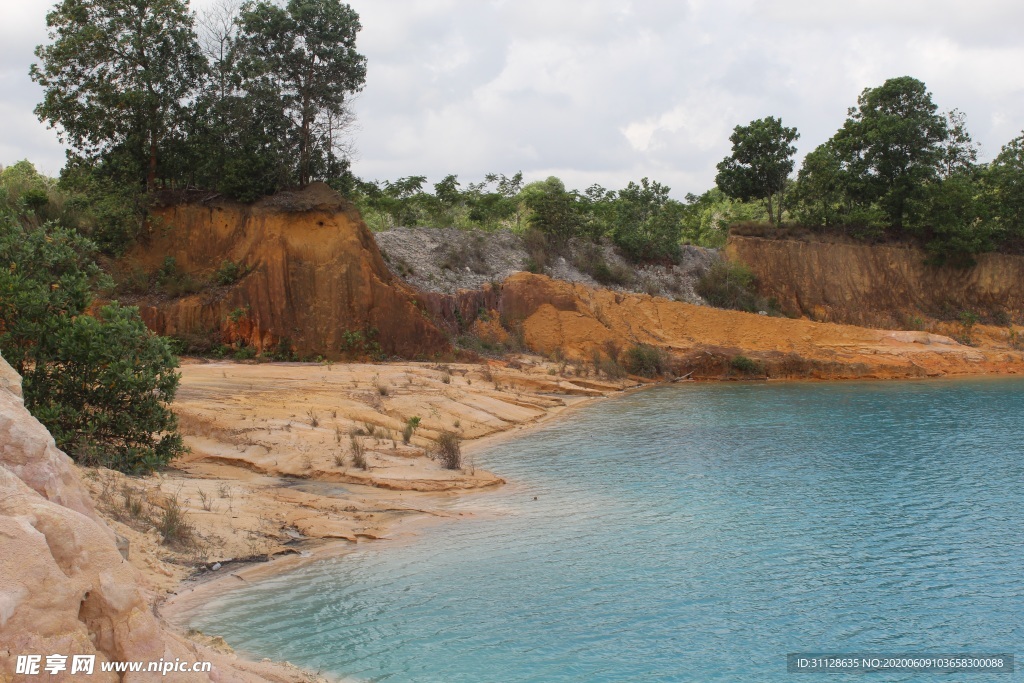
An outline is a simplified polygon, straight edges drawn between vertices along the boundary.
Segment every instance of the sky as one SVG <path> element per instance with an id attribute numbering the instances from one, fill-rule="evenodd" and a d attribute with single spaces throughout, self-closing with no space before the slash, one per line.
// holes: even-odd
<path id="1" fill-rule="evenodd" d="M 986 161 L 1024 129 L 1024 4 L 1018 0 L 535 0 L 349 0 L 363 24 L 356 46 L 368 59 L 367 85 L 354 101 L 353 170 L 363 179 L 388 179 L 425 174 L 432 183 L 453 172 L 463 183 L 480 181 L 487 172 L 511 174 L 522 170 L 528 182 L 556 174 L 571 188 L 584 189 L 595 182 L 612 189 L 646 176 L 670 186 L 676 198 L 713 187 L 716 163 L 729 154 L 732 128 L 769 115 L 799 130 L 798 160 L 838 130 L 861 90 L 907 74 L 925 82 L 940 110 L 961 109 Z M 56 133 L 38 121 L 32 111 L 42 91 L 27 75 L 35 46 L 46 41 L 45 15 L 52 3 L 45 0 L 0 0 L 0 165 L 28 158 L 49 175 L 57 175 L 65 158 Z M 192 9 L 201 12 L 214 0 L 192 0 Z"/>

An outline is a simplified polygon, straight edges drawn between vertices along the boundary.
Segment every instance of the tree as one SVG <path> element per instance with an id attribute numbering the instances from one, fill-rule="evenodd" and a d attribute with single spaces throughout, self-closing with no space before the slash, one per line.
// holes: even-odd
<path id="1" fill-rule="evenodd" d="M 116 154 L 125 170 L 151 189 L 155 186 L 163 144 L 181 128 L 186 101 L 205 68 L 186 3 L 180 0 L 64 0 L 46 16 L 51 43 L 35 50 L 41 64 L 31 65 L 30 76 L 44 88 L 44 100 L 34 109 L 39 119 L 60 130 L 61 139 L 86 158 L 110 160 Z"/>
<path id="2" fill-rule="evenodd" d="M 800 137 L 796 129 L 784 127 L 780 119 L 768 117 L 752 121 L 748 126 L 736 126 L 730 138 L 733 146 L 731 155 L 717 165 L 716 185 L 727 195 L 745 201 L 756 199 L 764 200 L 768 211 L 769 223 L 782 222 L 783 194 L 788 178 L 794 167 L 793 155 L 797 149 L 791 144 Z"/>
<path id="3" fill-rule="evenodd" d="M 636 261 L 668 258 L 675 259 L 679 253 L 679 244 L 682 234 L 683 205 L 669 198 L 670 188 L 644 177 L 639 184 L 631 181 L 626 188 L 618 191 L 614 203 L 614 216 L 615 223 L 612 234 L 613 239 L 628 257 Z"/>
<path id="4" fill-rule="evenodd" d="M 241 7 L 237 37 L 233 44 L 233 62 L 237 64 L 241 90 L 247 94 L 255 90 L 274 92 L 290 122 L 289 138 L 294 146 L 297 160 L 297 183 L 304 187 L 312 178 L 336 164 L 335 152 L 340 143 L 340 136 L 350 116 L 348 109 L 349 96 L 361 90 L 365 81 L 366 59 L 355 50 L 356 35 L 361 27 L 356 12 L 338 0 L 290 0 L 284 8 L 265 2 L 248 2 Z"/>
<path id="5" fill-rule="evenodd" d="M 943 145 L 948 139 L 947 121 L 938 112 L 924 83 L 907 76 L 887 80 L 881 87 L 865 89 L 858 98 L 858 106 L 850 109 L 847 120 L 832 142 L 844 160 L 845 168 L 852 176 L 849 186 L 856 200 L 869 203 L 878 202 L 892 226 L 898 230 L 914 220 L 908 213 L 914 199 L 922 196 L 925 185 L 937 179 L 946 155 Z"/>
<path id="6" fill-rule="evenodd" d="M 999 154 L 989 167 L 986 180 L 991 189 L 991 203 L 995 221 L 1005 239 L 1019 242 L 1024 241 L 1024 132 L 1003 146 Z"/>
<path id="7" fill-rule="evenodd" d="M 166 340 L 148 332 L 135 307 L 123 307 L 115 303 L 100 308 L 96 317 L 80 314 L 58 328 L 51 355 L 36 364 L 25 379 L 26 406 L 50 431 L 61 448 L 82 464 L 99 465 L 130 473 L 148 472 L 166 464 L 184 450 L 181 435 L 176 431 L 177 419 L 167 406 L 173 399 L 178 385 L 177 362 Z"/>
<path id="8" fill-rule="evenodd" d="M 552 176 L 545 180 L 528 184 L 522 191 L 524 202 L 531 211 L 528 221 L 530 226 L 548 237 L 558 246 L 563 246 L 572 238 L 580 235 L 584 224 L 583 208 L 578 194 L 566 190 L 564 184 L 559 178 Z"/>
<path id="9" fill-rule="evenodd" d="M 168 407 L 177 386 L 176 362 L 165 339 L 149 333 L 135 309 L 111 305 L 102 308 L 96 318 L 85 314 L 92 301 L 92 287 L 106 282 L 92 258 L 97 248 L 83 236 L 49 222 L 39 227 L 27 226 L 5 211 L 0 217 L 0 353 L 23 375 L 26 407 L 52 432 L 59 446 L 75 459 L 88 464 L 100 464 L 130 472 L 147 471 L 165 463 L 184 450 L 174 416 Z"/>

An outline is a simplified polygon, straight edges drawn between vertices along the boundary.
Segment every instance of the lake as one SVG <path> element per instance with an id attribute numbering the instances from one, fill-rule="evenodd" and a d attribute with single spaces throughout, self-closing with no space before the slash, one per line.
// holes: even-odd
<path id="1" fill-rule="evenodd" d="M 192 625 L 246 652 L 365 681 L 787 681 L 787 652 L 901 653 L 1016 652 L 1024 631 L 1024 380 L 987 379 L 902 382 L 688 384 L 659 387 L 604 400 L 477 456 L 477 464 L 510 480 L 501 490 L 453 498 L 450 509 L 473 514 L 472 518 L 432 526 L 411 541 L 363 543 L 344 556 L 322 561 L 218 597 L 193 617 Z M 875 673 L 871 681 L 951 680 L 948 674 Z M 981 674 L 970 680 L 1016 680 L 1019 674 Z"/>

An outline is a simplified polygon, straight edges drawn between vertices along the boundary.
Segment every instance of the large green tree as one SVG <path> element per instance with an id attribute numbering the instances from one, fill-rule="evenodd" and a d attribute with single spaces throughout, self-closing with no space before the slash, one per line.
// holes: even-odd
<path id="1" fill-rule="evenodd" d="M 35 49 L 40 63 L 32 65 L 30 74 L 44 89 L 44 99 L 35 109 L 40 120 L 57 129 L 63 140 L 79 155 L 110 162 L 115 155 L 120 168 L 154 187 L 165 142 L 178 134 L 186 118 L 184 114 L 188 100 L 205 67 L 186 2 L 179 0 L 64 0 L 47 15 L 50 43 Z"/>
<path id="2" fill-rule="evenodd" d="M 947 121 L 938 111 L 924 83 L 908 76 L 888 80 L 879 87 L 865 89 L 858 98 L 858 105 L 850 109 L 845 124 L 831 141 L 844 161 L 845 169 L 850 175 L 848 186 L 855 200 L 866 204 L 877 203 L 885 213 L 890 225 L 899 231 L 916 218 L 910 214 L 916 200 L 924 197 L 926 185 L 937 179 L 949 156 L 945 144 L 949 137 Z"/>
<path id="3" fill-rule="evenodd" d="M 1024 133 L 1002 147 L 1001 151 L 989 166 L 987 182 L 990 188 L 990 203 L 994 218 L 1002 237 L 1019 245 L 1024 245 Z"/>
<path id="4" fill-rule="evenodd" d="M 319 175 L 338 175 L 343 169 L 338 153 L 345 127 L 350 119 L 348 104 L 351 95 L 361 90 L 366 77 L 366 59 L 356 51 L 355 40 L 361 27 L 356 12 L 338 0 L 290 0 L 284 8 L 268 2 L 247 2 L 241 7 L 237 38 L 233 41 L 232 62 L 236 66 L 242 93 L 272 93 L 290 123 L 288 138 L 297 160 L 296 181 L 303 186 Z"/>
<path id="5" fill-rule="evenodd" d="M 717 165 L 716 186 L 728 196 L 745 201 L 764 200 L 770 222 L 781 222 L 783 209 L 783 194 L 794 165 L 793 156 L 796 150 L 792 143 L 800 137 L 796 128 L 785 127 L 779 118 L 769 117 L 753 121 L 746 126 L 736 126 L 730 138 L 733 146 L 731 155 Z"/>

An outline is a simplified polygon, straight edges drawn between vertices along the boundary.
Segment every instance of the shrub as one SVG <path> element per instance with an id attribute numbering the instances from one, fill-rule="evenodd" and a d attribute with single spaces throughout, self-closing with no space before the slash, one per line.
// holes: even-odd
<path id="1" fill-rule="evenodd" d="M 437 457 L 442 467 L 449 470 L 456 470 L 461 469 L 462 464 L 461 459 L 461 438 L 454 432 L 445 430 L 441 433 L 438 439 L 436 447 Z"/>
<path id="2" fill-rule="evenodd" d="M 736 355 L 730 362 L 731 367 L 738 372 L 749 375 L 757 375 L 765 373 L 762 364 L 748 357 L 741 355 Z"/>
<path id="3" fill-rule="evenodd" d="M 177 497 L 173 496 L 167 499 L 166 503 L 156 523 L 156 529 L 162 535 L 164 545 L 181 546 L 191 545 L 194 539 L 194 528 L 179 505 Z"/>
<path id="4" fill-rule="evenodd" d="M 215 281 L 218 285 L 229 285 L 235 283 L 248 273 L 248 269 L 243 266 L 240 262 L 234 262 L 230 260 L 224 260 L 216 272 L 214 277 Z"/>
<path id="5" fill-rule="evenodd" d="M 669 359 L 667 353 L 663 350 L 647 344 L 640 344 L 632 347 L 626 351 L 623 364 L 627 371 L 632 374 L 650 378 L 666 374 L 669 370 Z"/>
<path id="6" fill-rule="evenodd" d="M 407 445 L 410 443 L 413 434 L 415 430 L 420 425 L 421 418 L 415 416 L 408 419 L 403 430 L 403 443 Z"/>
<path id="7" fill-rule="evenodd" d="M 51 224 L 27 230 L 0 215 L 0 263 L 11 264 L 0 269 L 0 351 L 23 376 L 26 407 L 50 430 L 60 448 L 82 464 L 96 464 L 131 473 L 146 472 L 165 464 L 184 451 L 175 416 L 169 409 L 178 385 L 177 362 L 166 339 L 149 333 L 135 308 L 122 307 L 115 302 L 100 309 L 94 317 L 83 314 L 91 302 L 90 285 L 100 277 L 92 257 L 95 248 L 90 241 Z"/>
<path id="8" fill-rule="evenodd" d="M 705 275 L 699 279 L 694 290 L 712 306 L 722 308 L 752 312 L 767 309 L 768 303 L 756 293 L 754 276 L 748 268 L 740 264 L 722 260 L 714 264 Z"/>
<path id="9" fill-rule="evenodd" d="M 544 232 L 536 228 L 530 228 L 523 235 L 523 244 L 528 254 L 528 257 L 524 267 L 527 271 L 537 274 L 542 274 L 546 272 L 548 265 L 549 255 L 552 249 L 550 242 Z"/>
<path id="10" fill-rule="evenodd" d="M 351 448 L 353 460 L 353 466 L 366 471 L 370 468 L 365 456 L 365 451 L 362 443 L 356 436 L 352 435 L 350 439 Z"/>
<path id="11" fill-rule="evenodd" d="M 574 261 L 574 265 L 581 271 L 589 275 L 598 283 L 604 285 L 627 285 L 633 280 L 633 274 L 630 269 L 619 264 L 609 264 L 606 260 L 599 245 L 593 244 L 587 244 L 580 250 Z"/>

